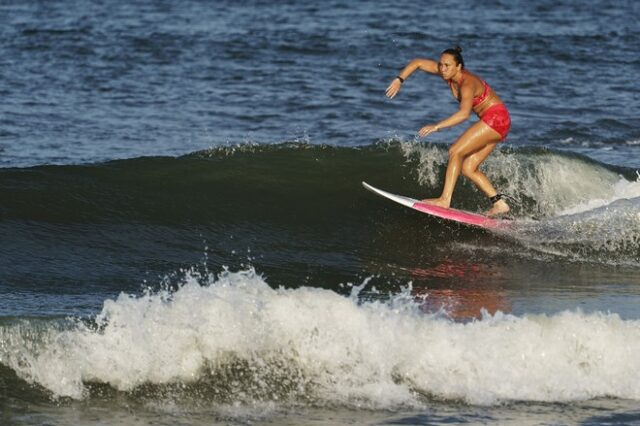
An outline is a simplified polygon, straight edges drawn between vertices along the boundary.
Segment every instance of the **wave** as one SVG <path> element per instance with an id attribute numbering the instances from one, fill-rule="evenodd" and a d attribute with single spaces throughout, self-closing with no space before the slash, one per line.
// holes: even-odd
<path id="1" fill-rule="evenodd" d="M 377 409 L 425 406 L 431 400 L 464 401 L 471 404 L 492 405 L 510 401 L 566 402 L 604 397 L 640 400 L 636 374 L 640 366 L 640 321 L 622 319 L 616 314 L 567 311 L 552 315 L 511 316 L 500 312 L 469 322 L 455 322 L 442 315 L 423 313 L 424 297 L 416 297 L 410 287 L 388 299 L 368 300 L 359 296 L 365 282 L 346 297 L 324 289 L 305 287 L 295 289 L 273 288 L 252 269 L 236 272 L 225 271 L 217 276 L 186 273 L 182 285 L 174 291 L 149 292 L 138 297 L 123 293 L 115 300 L 106 300 L 100 314 L 90 321 L 70 320 L 47 326 L 44 322 L 26 321 L 0 325 L 0 363 L 11 372 L 56 398 L 83 399 L 123 392 L 133 397 L 171 396 L 172 400 L 206 399 L 210 403 L 273 403 L 285 405 L 340 406 Z"/>
<path id="2" fill-rule="evenodd" d="M 5 223 L 9 234 L 28 235 L 34 223 L 44 225 L 54 233 L 64 233 L 67 226 L 134 226 L 152 233 L 155 226 L 164 234 L 198 226 L 208 227 L 225 239 L 227 230 L 242 228 L 256 238 L 274 241 L 293 230 L 298 234 L 285 237 L 337 247 L 343 243 L 345 235 L 373 232 L 381 226 L 382 214 L 408 214 L 361 189 L 360 181 L 365 180 L 384 189 L 418 198 L 437 195 L 440 191 L 447 159 L 446 146 L 393 141 L 385 141 L 374 145 L 352 148 L 296 143 L 231 146 L 196 152 L 182 157 L 150 157 L 85 165 L 0 169 L 0 226 Z M 640 200 L 640 179 L 635 170 L 607 165 L 578 155 L 541 149 L 515 149 L 503 148 L 489 158 L 482 168 L 499 190 L 516 198 L 512 212 L 521 227 L 509 237 L 529 245 L 530 236 L 550 234 L 573 235 L 572 241 L 584 245 L 579 254 L 606 252 L 606 256 L 586 257 L 575 256 L 578 260 L 637 263 L 640 232 L 633 210 Z M 454 207 L 481 212 L 489 208 L 488 201 L 467 179 L 461 178 L 454 196 Z M 450 226 L 435 220 L 414 221 L 415 227 L 426 226 L 436 235 Z M 577 251 L 559 246 L 553 248 L 572 256 Z M 611 233 L 609 223 L 617 223 L 618 233 Z"/>
<path id="3" fill-rule="evenodd" d="M 122 217 L 122 210 L 142 216 L 150 213 L 148 207 L 172 197 L 189 196 L 200 199 L 222 193 L 232 202 L 249 197 L 258 202 L 267 196 L 284 194 L 292 198 L 299 194 L 352 186 L 359 190 L 359 181 L 366 179 L 392 188 L 397 191 L 429 195 L 440 190 L 447 158 L 446 146 L 439 145 L 389 141 L 363 147 L 347 148 L 294 142 L 272 145 L 247 144 L 215 148 L 180 157 L 146 157 L 87 165 L 45 166 L 0 169 L 0 188 L 3 194 L 3 219 L 48 219 L 54 221 L 64 215 L 65 220 L 85 218 L 105 219 Z M 519 216 L 550 216 L 572 211 L 582 205 L 592 208 L 593 201 L 611 202 L 617 199 L 640 197 L 640 176 L 636 170 L 607 165 L 576 154 L 538 149 L 498 149 L 484 164 L 484 170 L 500 190 L 520 199 L 524 203 L 516 207 Z M 486 201 L 470 183 L 461 177 L 456 194 L 455 205 L 471 210 L 486 207 Z M 46 217 L 36 215 L 44 204 L 50 212 Z"/>
<path id="4" fill-rule="evenodd" d="M 640 196 L 632 199 L 619 199 L 601 206 L 603 200 L 591 200 L 582 212 L 583 205 L 575 208 L 579 212 L 559 216 L 542 224 L 534 223 L 524 223 L 519 226 L 515 234 L 518 241 L 533 249 L 579 261 L 589 260 L 593 262 L 637 266 L 640 258 Z M 600 207 L 591 208 L 592 204 Z"/>

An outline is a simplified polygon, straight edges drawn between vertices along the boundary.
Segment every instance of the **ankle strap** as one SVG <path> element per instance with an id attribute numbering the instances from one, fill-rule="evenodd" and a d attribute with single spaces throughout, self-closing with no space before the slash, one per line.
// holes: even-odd
<path id="1" fill-rule="evenodd" d="M 494 196 L 489 198 L 491 203 L 494 204 L 499 201 L 505 198 L 505 194 L 504 194 L 499 193 Z"/>
<path id="2" fill-rule="evenodd" d="M 513 202 L 518 203 L 520 202 L 516 199 L 508 195 L 501 193 L 499 193 L 492 197 L 489 197 L 490 202 L 493 204 L 503 199 L 507 199 Z"/>

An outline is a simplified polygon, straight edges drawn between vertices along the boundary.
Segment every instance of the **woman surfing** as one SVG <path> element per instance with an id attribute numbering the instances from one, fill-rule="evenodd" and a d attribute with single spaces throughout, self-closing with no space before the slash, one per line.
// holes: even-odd
<path id="1" fill-rule="evenodd" d="M 505 139 L 510 128 L 511 122 L 509 112 L 499 97 L 483 79 L 465 69 L 461 47 L 443 50 L 438 62 L 428 59 L 413 59 L 391 83 L 386 90 L 386 97 L 394 98 L 407 78 L 415 71 L 419 69 L 425 72 L 438 75 L 447 82 L 453 95 L 459 101 L 459 110 L 449 117 L 435 124 L 428 124 L 420 129 L 419 134 L 422 138 L 441 129 L 455 126 L 467 120 L 473 110 L 480 119 L 465 131 L 449 149 L 449 157 L 443 190 L 439 198 L 422 200 L 426 203 L 446 208 L 450 207 L 453 192 L 460 173 L 469 178 L 490 199 L 492 206 L 487 215 L 492 216 L 506 213 L 511 209 L 504 199 L 505 195 L 497 192 L 484 173 L 479 170 L 479 166 L 495 148 L 497 144 Z"/>

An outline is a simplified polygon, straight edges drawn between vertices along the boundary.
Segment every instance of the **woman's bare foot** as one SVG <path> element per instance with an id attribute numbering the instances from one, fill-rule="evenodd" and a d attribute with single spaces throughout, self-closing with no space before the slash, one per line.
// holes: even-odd
<path id="1" fill-rule="evenodd" d="M 502 199 L 495 202 L 490 210 L 488 211 L 487 216 L 491 217 L 492 216 L 501 215 L 506 213 L 510 211 L 509 205 Z"/>
<path id="2" fill-rule="evenodd" d="M 445 208 L 449 208 L 450 206 L 450 201 L 445 200 L 440 198 L 436 198 L 432 199 L 425 199 L 420 202 L 422 202 L 427 204 L 441 207 Z"/>

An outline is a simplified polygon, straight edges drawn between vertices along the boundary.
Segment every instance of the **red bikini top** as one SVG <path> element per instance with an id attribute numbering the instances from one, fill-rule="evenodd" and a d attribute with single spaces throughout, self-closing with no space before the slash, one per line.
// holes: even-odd
<path id="1" fill-rule="evenodd" d="M 484 80 L 480 79 L 483 85 L 483 93 L 479 96 L 473 98 L 472 101 L 472 106 L 474 107 L 478 105 L 484 101 L 488 96 L 489 95 L 490 87 Z M 465 74 L 463 71 L 462 77 L 458 85 L 458 87 L 460 87 L 464 79 Z M 451 88 L 452 83 L 453 82 L 449 81 L 449 85 Z M 458 99 L 460 102 L 460 95 L 458 92 Z"/>

